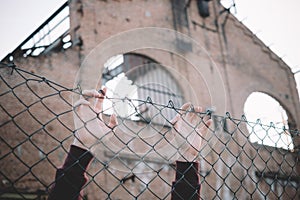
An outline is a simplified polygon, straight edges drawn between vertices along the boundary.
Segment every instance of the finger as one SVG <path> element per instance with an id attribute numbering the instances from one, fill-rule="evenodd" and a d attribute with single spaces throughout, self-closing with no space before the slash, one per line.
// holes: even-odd
<path id="1" fill-rule="evenodd" d="M 92 97 L 98 97 L 101 95 L 94 89 L 90 90 L 84 90 L 83 89 L 82 94 L 84 97 L 89 97 L 87 98 Z"/>
<path id="2" fill-rule="evenodd" d="M 75 108 L 80 106 L 81 105 L 90 105 L 90 101 L 89 103 L 88 101 L 84 99 L 80 99 L 74 103 L 74 106 Z"/>
<path id="3" fill-rule="evenodd" d="M 203 107 L 198 106 L 196 107 L 195 108 L 195 112 L 197 113 L 201 113 L 203 109 L 201 108 Z"/>
<path id="4" fill-rule="evenodd" d="M 99 91 L 103 98 L 106 94 L 107 88 L 106 87 L 102 87 L 104 88 L 99 90 Z"/>
<path id="5" fill-rule="evenodd" d="M 103 100 L 104 100 L 107 89 L 104 87 L 101 91 L 100 89 L 100 93 L 98 92 L 99 95 L 97 97 L 95 103 L 95 110 L 97 113 L 102 111 L 103 105 Z"/>
<path id="6" fill-rule="evenodd" d="M 113 114 L 110 116 L 110 120 L 108 126 L 111 128 L 113 128 L 117 126 L 118 122 L 117 123 L 117 118 L 115 114 Z"/>
<path id="7" fill-rule="evenodd" d="M 197 114 L 200 110 L 201 112 L 201 107 L 197 106 L 198 107 L 194 107 L 191 105 L 189 110 L 186 116 L 186 119 L 189 123 L 194 124 L 195 124 L 196 120 L 197 122 L 198 116 Z"/>
<path id="8" fill-rule="evenodd" d="M 205 116 L 202 120 L 200 124 L 197 126 L 201 127 L 200 126 L 202 127 L 200 128 L 205 127 L 209 128 L 212 123 L 212 118 L 211 120 L 209 116 Z"/>
<path id="9" fill-rule="evenodd" d="M 210 126 L 211 126 L 212 122 L 212 119 L 210 119 L 206 121 L 204 125 L 202 125 L 202 126 L 199 130 L 200 133 L 202 137 L 205 137 L 208 131 Z"/>
<path id="10" fill-rule="evenodd" d="M 212 123 L 212 119 L 210 119 L 205 122 L 207 129 L 209 129 Z"/>
<path id="11" fill-rule="evenodd" d="M 211 115 L 207 114 L 202 118 L 202 122 L 205 123 L 209 120 L 211 119 Z"/>
<path id="12" fill-rule="evenodd" d="M 184 117 L 187 121 L 191 122 L 191 112 L 189 111 L 192 105 L 189 101 L 188 103 L 186 103 L 180 108 L 179 112 L 180 118 L 184 119 Z"/>
<path id="13" fill-rule="evenodd" d="M 187 103 L 186 103 L 183 105 L 182 106 L 179 111 L 179 115 L 180 113 L 181 115 L 186 113 L 186 111 L 190 108 L 192 104 L 189 102 Z"/>
<path id="14" fill-rule="evenodd" d="M 171 124 L 172 124 L 174 125 L 180 118 L 190 106 L 191 103 L 187 102 L 189 103 L 185 103 L 184 106 L 183 104 L 179 110 L 178 114 L 176 114 L 176 116 L 171 120 Z"/>
<path id="15" fill-rule="evenodd" d="M 81 95 L 80 98 L 81 99 L 83 99 L 90 102 L 93 105 L 95 105 L 95 97 L 98 97 L 99 95 L 99 93 L 94 89 L 90 90 L 83 90 Z"/>
<path id="16" fill-rule="evenodd" d="M 191 121 L 194 125 L 195 121 L 197 126 L 200 122 L 201 124 L 201 118 L 199 114 L 202 112 L 202 107 L 198 106 L 196 106 L 189 116 L 190 118 L 190 123 Z"/>

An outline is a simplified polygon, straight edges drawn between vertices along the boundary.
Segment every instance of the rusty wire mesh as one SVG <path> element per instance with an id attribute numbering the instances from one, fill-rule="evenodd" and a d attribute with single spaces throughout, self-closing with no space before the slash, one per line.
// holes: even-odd
<path id="1" fill-rule="evenodd" d="M 72 95 L 81 93 L 80 88 L 68 88 L 42 77 L 16 67 L 14 64 L 2 64 L 0 74 L 1 80 L 0 103 L 0 136 L 1 140 L 0 167 L 0 199 L 46 199 L 50 188 L 55 182 L 55 172 L 62 165 L 70 146 L 74 139 L 75 130 L 73 123 Z M 172 128 L 170 122 L 165 113 L 170 110 L 176 114 L 181 110 L 170 101 L 164 105 L 153 103 L 150 98 L 145 100 L 117 99 L 132 105 L 136 112 L 126 117 L 118 117 L 119 132 L 116 131 L 114 141 L 109 144 L 104 141 L 98 140 L 97 146 L 98 150 L 92 163 L 87 172 L 88 181 L 84 188 L 83 197 L 87 199 L 171 199 L 171 187 L 175 172 L 174 162 L 180 147 L 168 142 L 168 134 Z M 299 185 L 299 153 L 290 149 L 278 148 L 250 142 L 249 138 L 251 134 L 257 134 L 258 127 L 266 133 L 264 137 L 271 137 L 268 133 L 287 134 L 294 137 L 299 136 L 299 132 L 276 127 L 274 124 L 264 125 L 259 122 L 252 123 L 247 121 L 245 117 L 236 120 L 228 113 L 224 116 L 210 115 L 214 122 L 204 139 L 203 147 L 199 153 L 201 189 L 201 199 L 298 199 L 300 194 Z M 138 112 L 146 105 L 155 111 L 151 118 L 145 118 Z M 201 123 L 205 123 L 201 119 L 211 113 L 197 113 Z M 104 121 L 110 115 L 104 113 Z M 273 138 L 275 144 L 282 141 Z M 169 146 L 166 153 L 165 146 Z M 107 98 L 108 101 L 116 100 Z"/>

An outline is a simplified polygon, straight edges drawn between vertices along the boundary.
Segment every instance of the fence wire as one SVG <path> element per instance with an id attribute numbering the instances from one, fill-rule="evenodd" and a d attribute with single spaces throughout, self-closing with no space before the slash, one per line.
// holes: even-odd
<path id="1" fill-rule="evenodd" d="M 201 186 L 200 199 L 300 199 L 299 182 L 299 152 L 290 148 L 290 142 L 274 135 L 289 135 L 293 138 L 299 136 L 299 132 L 278 127 L 273 124 L 269 125 L 264 125 L 259 122 L 248 122 L 245 117 L 236 120 L 228 113 L 224 116 L 218 116 L 208 112 L 198 112 L 192 107 L 184 112 L 170 101 L 163 105 L 152 102 L 150 97 L 146 100 L 106 98 L 114 108 L 129 105 L 128 115 L 117 115 L 118 126 L 114 127 L 111 138 L 99 137 L 91 144 L 95 157 L 85 174 L 88 179 L 80 196 L 84 199 L 171 199 L 172 185 L 176 171 L 175 162 L 189 145 L 193 143 L 195 127 L 190 126 L 185 135 L 178 134 L 177 138 L 172 135 L 173 125 L 168 116 L 170 111 L 179 115 L 182 120 L 188 113 L 195 113 L 199 124 L 205 126 L 207 116 L 213 119 L 213 125 L 210 126 L 207 134 L 203 136 L 202 147 L 196 160 L 200 165 L 199 173 Z M 46 78 L 21 69 L 12 63 L 8 64 L 1 63 L 0 120 L 1 139 L 0 166 L 0 199 L 47 199 L 50 189 L 56 182 L 55 173 L 61 167 L 78 132 L 88 128 L 88 122 L 81 123 L 82 126 L 74 127 L 74 118 L 73 97 L 82 93 L 80 88 L 71 88 L 65 87 Z M 268 137 L 274 143 L 274 147 L 249 141 L 251 135 L 263 139 Z M 107 124 L 111 113 L 111 108 L 107 108 L 102 112 L 103 117 L 102 121 Z M 143 113 L 145 106 L 152 109 L 152 114 L 147 116 Z M 277 143 L 284 143 L 288 148 L 275 147 Z M 98 115 L 89 120 L 98 119 Z"/>

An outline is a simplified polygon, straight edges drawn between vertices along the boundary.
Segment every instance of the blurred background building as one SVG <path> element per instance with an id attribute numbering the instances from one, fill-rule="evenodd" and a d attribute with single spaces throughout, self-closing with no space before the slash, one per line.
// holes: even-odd
<path id="1" fill-rule="evenodd" d="M 299 135 L 286 130 L 290 129 L 294 130 L 300 127 L 300 105 L 295 80 L 290 68 L 260 40 L 217 1 L 195 0 L 148 1 L 144 0 L 109 1 L 89 1 L 73 0 L 66 3 L 60 8 L 11 53 L 1 61 L 8 63 L 12 61 L 19 67 L 34 74 L 45 77 L 68 88 L 74 88 L 77 73 L 95 49 L 113 36 L 138 28 L 154 27 L 177 31 L 185 35 L 164 35 L 167 39 L 159 44 L 168 46 L 171 39 L 180 55 L 157 48 L 136 49 L 130 52 L 120 52 L 103 62 L 96 59 L 89 62 L 99 70 L 101 77 L 96 85 L 107 85 L 111 96 L 124 97 L 118 86 L 128 84 L 135 88 L 130 97 L 167 105 L 171 99 L 176 107 L 187 101 L 200 105 L 214 112 L 214 134 L 207 143 L 206 159 L 201 162 L 202 190 L 203 199 L 217 198 L 222 199 L 232 198 L 263 199 L 267 196 L 271 199 L 281 198 L 286 199 L 299 198 Z M 27 199 L 46 196 L 48 187 L 53 183 L 56 167 L 60 166 L 73 139 L 73 116 L 71 112 L 63 113 L 69 110 L 70 104 L 61 102 L 61 98 L 65 98 L 67 102 L 72 102 L 71 96 L 62 92 L 50 99 L 47 95 L 58 91 L 50 87 L 28 81 L 17 89 L 11 87 L 14 93 L 1 96 L 2 113 L 1 140 L 1 192 L 0 199 L 21 198 L 28 194 Z M 105 169 L 100 160 L 110 160 L 113 156 L 112 152 L 104 151 L 93 164 L 90 169 L 91 181 L 84 192 L 89 199 L 127 199 L 137 197 L 143 199 L 170 198 L 171 183 L 174 177 L 174 168 L 157 157 L 151 157 L 135 171 L 120 171 L 113 169 Z M 251 115 L 251 106 L 247 107 L 252 95 L 261 95 L 276 102 L 280 113 L 278 120 L 274 122 L 281 130 L 266 128 L 245 123 L 238 125 L 221 117 L 227 112 L 232 116 L 239 118 L 245 113 Z M 127 122 L 126 127 L 143 127 L 151 120 L 154 124 L 152 128 L 167 129 L 164 120 L 170 120 L 176 114 L 172 111 L 158 111 L 146 105 L 139 105 L 139 110 Z M 130 151 L 119 155 L 123 162 L 118 161 L 113 165 L 121 167 L 122 163 L 132 167 L 139 161 Z M 1 69 L 4 77 L 11 79 L 11 84 L 16 86 L 19 80 L 17 75 L 11 74 L 9 70 Z M 117 107 L 119 118 L 135 112 L 129 108 L 124 111 Z M 194 66 L 187 58 L 194 54 L 200 58 Z M 136 142 L 134 150 L 142 152 L 146 147 Z M 206 50 L 198 53 L 195 44 Z M 105 114 L 112 114 L 108 103 Z M 1 93 L 9 89 L 2 84 Z M 158 173 L 153 173 L 157 168 L 162 170 Z M 144 170 L 153 172 L 139 173 Z M 21 104 L 18 98 L 26 102 Z M 133 41 L 137 38 L 127 38 Z M 186 40 L 187 36 L 193 40 Z M 260 116 L 264 118 L 263 111 Z M 221 98 L 216 98 L 219 93 Z"/>

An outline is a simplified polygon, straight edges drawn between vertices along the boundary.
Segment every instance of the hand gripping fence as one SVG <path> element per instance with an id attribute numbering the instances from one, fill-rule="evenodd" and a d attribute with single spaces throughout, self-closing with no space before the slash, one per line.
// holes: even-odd
<path id="1" fill-rule="evenodd" d="M 81 170 L 85 170 L 86 181 L 79 196 L 84 199 L 171 199 L 172 186 L 176 172 L 175 162 L 193 142 L 193 134 L 198 133 L 191 125 L 184 135 L 176 131 L 165 114 L 170 109 L 181 118 L 195 111 L 193 107 L 183 112 L 170 101 L 163 105 L 152 102 L 151 98 L 144 100 L 106 98 L 105 101 L 110 101 L 113 108 L 120 101 L 130 106 L 133 111 L 129 116 L 117 116 L 118 125 L 110 129 L 110 133 L 105 133 L 100 137 L 89 130 L 88 123 L 79 117 L 82 126 L 74 127 L 74 110 L 71 98 L 73 94 L 82 94 L 80 88 L 68 88 L 40 76 L 19 68 L 13 64 L 1 63 L 0 68 L 0 113 L 0 131 L 1 145 L 0 158 L 1 162 L 0 169 L 0 199 L 47 199 L 50 190 L 61 177 L 55 177 L 56 171 L 61 168 L 75 138 L 82 139 L 78 133 L 84 129 L 96 139 L 89 147 L 94 151 L 94 158 L 87 169 L 80 165 Z M 274 134 L 287 134 L 298 138 L 300 132 L 277 127 L 273 124 L 263 125 L 259 121 L 252 123 L 245 118 L 235 119 L 228 113 L 224 116 L 218 116 L 208 112 L 197 112 L 197 125 L 206 126 L 205 118 L 209 116 L 213 121 L 202 141 L 202 147 L 195 161 L 199 162 L 200 199 L 300 199 L 299 175 L 300 171 L 298 150 L 279 148 L 275 146 L 283 139 L 275 139 Z M 259 136 L 268 137 L 274 141 L 275 147 L 256 143 L 250 142 L 250 134 Z M 96 113 L 90 121 L 96 119 L 108 124 L 110 114 L 109 107 L 102 111 L 103 119 Z M 143 115 L 142 111 L 145 106 L 153 111 L 151 117 Z M 72 166 L 64 170 L 63 175 L 72 170 Z M 69 181 L 70 186 L 75 182 Z"/>

